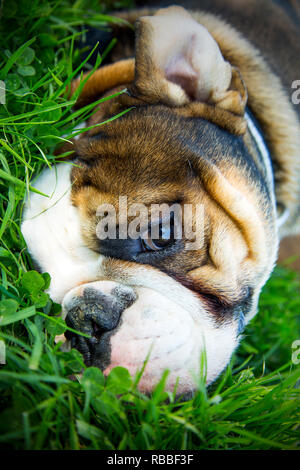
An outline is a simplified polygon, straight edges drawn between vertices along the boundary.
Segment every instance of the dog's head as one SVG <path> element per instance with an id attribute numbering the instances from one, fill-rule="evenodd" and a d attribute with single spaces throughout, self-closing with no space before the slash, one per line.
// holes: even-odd
<path id="1" fill-rule="evenodd" d="M 106 373 L 113 367 L 119 365 L 126 367 L 134 374 L 149 358 L 139 386 L 144 391 L 150 391 L 166 368 L 170 370 L 168 385 L 170 390 L 179 378 L 178 393 L 186 392 L 195 388 L 195 377 L 199 372 L 201 352 L 205 351 L 207 384 L 212 382 L 225 367 L 238 343 L 243 326 L 256 312 L 259 294 L 273 267 L 277 250 L 277 241 L 273 195 L 246 128 L 244 117 L 247 95 L 244 83 L 237 70 L 226 61 L 213 37 L 183 9 L 174 7 L 159 11 L 155 16 L 141 18 L 136 29 L 135 75 L 126 92 L 102 105 L 92 122 L 108 119 L 116 113 L 132 108 L 124 115 L 95 129 L 75 143 L 76 166 L 72 170 L 72 201 L 78 210 L 83 240 L 90 249 L 99 254 L 99 273 L 94 282 L 75 287 L 64 297 L 63 306 L 69 325 L 91 334 L 92 340 L 78 339 L 77 345 L 85 353 L 88 363 L 101 367 Z M 133 61 L 128 61 L 128 70 L 132 70 Z M 124 62 L 110 67 L 124 67 Z"/>

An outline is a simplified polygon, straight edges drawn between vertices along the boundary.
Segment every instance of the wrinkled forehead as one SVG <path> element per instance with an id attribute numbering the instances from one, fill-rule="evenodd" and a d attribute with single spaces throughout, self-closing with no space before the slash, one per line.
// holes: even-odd
<path id="1" fill-rule="evenodd" d="M 143 196 L 143 203 L 151 203 L 159 196 L 162 202 L 166 199 L 175 201 L 181 199 L 185 188 L 192 188 L 199 189 L 199 172 L 196 168 L 195 160 L 207 160 L 220 167 L 225 167 L 234 157 L 236 166 L 245 153 L 245 147 L 241 138 L 232 135 L 213 124 L 199 118 L 187 118 L 175 115 L 172 111 L 163 106 L 149 106 L 131 110 L 124 116 L 108 124 L 99 127 L 99 132 L 91 137 L 80 139 L 76 145 L 76 155 L 81 168 L 74 167 L 72 171 L 73 192 L 77 191 L 83 186 L 92 186 L 102 192 L 130 195 L 133 191 L 135 196 Z"/>

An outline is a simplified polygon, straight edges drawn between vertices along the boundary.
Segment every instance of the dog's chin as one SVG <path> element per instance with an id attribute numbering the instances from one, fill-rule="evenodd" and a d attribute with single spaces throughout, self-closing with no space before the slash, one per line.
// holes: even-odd
<path id="1" fill-rule="evenodd" d="M 141 287 L 135 288 L 136 300 L 122 312 L 118 326 L 110 331 L 106 331 L 94 338 L 85 352 L 85 357 L 88 365 L 99 367 L 107 376 L 114 367 L 119 366 L 126 367 L 133 377 L 140 371 L 144 370 L 138 385 L 140 391 L 149 394 L 160 380 L 164 371 L 169 371 L 166 383 L 166 390 L 172 392 L 176 389 L 176 395 L 183 395 L 196 389 L 201 377 L 205 376 L 206 384 L 211 384 L 226 366 L 238 342 L 236 324 L 232 322 L 218 326 L 200 304 L 198 311 L 192 314 L 176 303 L 153 289 Z M 92 285 L 102 292 L 113 287 L 109 281 L 98 281 Z M 64 304 L 67 309 L 75 293 L 67 294 Z M 114 293 L 115 289 L 109 292 Z"/>

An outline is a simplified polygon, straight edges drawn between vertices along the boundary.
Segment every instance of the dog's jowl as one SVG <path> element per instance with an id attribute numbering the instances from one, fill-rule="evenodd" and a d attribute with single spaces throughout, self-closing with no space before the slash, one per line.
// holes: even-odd
<path id="1" fill-rule="evenodd" d="M 211 384 L 226 366 L 239 342 L 244 327 L 256 313 L 260 292 L 275 266 L 280 239 L 300 232 L 300 139 L 299 112 L 286 91 L 286 83 L 300 78 L 299 55 L 287 63 L 282 53 L 272 55 L 269 44 L 265 51 L 258 32 L 256 38 L 240 25 L 238 2 L 218 0 L 204 3 L 212 11 L 189 11 L 176 5 L 160 10 L 122 12 L 121 16 L 134 25 L 135 47 L 128 56 L 134 31 L 125 23 L 115 27 L 114 34 L 124 40 L 110 56 L 111 62 L 97 70 L 87 81 L 77 102 L 77 107 L 120 91 L 113 99 L 104 100 L 85 126 L 89 127 L 127 110 L 121 117 L 84 132 L 79 139 L 72 142 L 72 161 L 58 164 L 56 169 L 45 169 L 34 186 L 51 197 L 29 194 L 22 229 L 30 253 L 42 270 L 51 274 L 50 294 L 53 300 L 62 304 L 64 318 L 70 327 L 88 334 L 90 339 L 67 333 L 67 340 L 83 353 L 86 364 L 100 367 L 106 375 L 114 366 L 125 366 L 133 376 L 147 362 L 139 386 L 142 391 L 151 392 L 165 369 L 169 370 L 167 389 L 172 390 L 178 380 L 178 394 L 194 391 L 204 357 L 206 383 Z M 270 2 L 253 1 L 249 21 L 257 15 L 256 8 L 270 8 L 270 23 L 279 6 Z M 291 39 L 297 28 L 296 23 L 287 13 L 284 21 L 290 22 Z M 285 39 L 290 58 L 296 50 L 286 34 Z M 79 78 L 72 83 L 72 92 L 79 86 Z"/>

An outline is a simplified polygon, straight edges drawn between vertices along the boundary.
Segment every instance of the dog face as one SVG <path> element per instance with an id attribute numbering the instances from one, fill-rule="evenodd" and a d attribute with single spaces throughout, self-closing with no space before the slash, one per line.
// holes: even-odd
<path id="1" fill-rule="evenodd" d="M 101 273 L 102 281 L 85 287 L 92 290 L 94 298 L 106 291 L 107 279 L 119 283 L 113 287 L 109 286 L 109 296 L 118 298 L 117 291 L 125 286 L 133 288 L 128 304 L 121 304 L 118 322 L 114 321 L 109 329 L 90 350 L 91 361 L 107 371 L 115 365 L 125 365 L 132 373 L 142 366 L 152 344 L 154 359 L 149 359 L 141 385 L 145 389 L 150 389 L 166 367 L 171 369 L 170 386 L 175 384 L 177 376 L 182 377 L 180 391 L 190 390 L 191 384 L 189 370 L 197 371 L 200 364 L 200 354 L 205 343 L 207 359 L 207 381 L 211 382 L 225 366 L 238 342 L 238 336 L 245 321 L 255 313 L 258 294 L 269 270 L 273 246 L 267 244 L 271 222 L 271 211 L 265 220 L 266 196 L 261 194 L 261 187 L 251 175 L 251 167 L 244 169 L 243 162 L 248 151 L 241 138 L 229 135 L 215 125 L 198 118 L 187 119 L 176 115 L 167 108 L 157 106 L 150 110 L 146 107 L 135 111 L 101 130 L 99 134 L 76 145 L 79 166 L 72 170 L 72 201 L 78 209 L 85 245 L 102 256 Z M 175 240 L 173 226 L 164 239 L 143 239 L 143 226 L 139 239 L 98 240 L 97 227 L 101 218 L 97 213 L 98 207 L 104 204 L 111 204 L 120 216 L 119 195 L 126 195 L 128 207 L 141 202 L 150 213 L 152 205 L 164 203 L 171 208 L 173 204 L 192 207 L 192 224 L 195 234 L 201 232 L 201 247 L 189 250 L 185 246 L 191 241 L 184 238 Z M 83 309 L 88 312 L 84 288 L 80 287 L 65 298 L 65 311 L 72 312 L 73 302 L 82 299 Z M 87 319 L 82 324 L 74 322 L 74 314 L 70 314 L 72 327 L 82 328 Z M 101 330 L 102 307 L 96 322 Z M 196 205 L 203 207 L 203 213 L 197 214 Z M 103 354 L 104 344 L 111 355 Z M 126 223 L 131 224 L 133 217 L 127 216 Z"/>
<path id="2" fill-rule="evenodd" d="M 77 246 L 84 245 L 95 261 L 88 277 L 82 275 L 60 294 L 67 323 L 71 326 L 92 335 L 90 340 L 72 337 L 72 342 L 84 353 L 87 363 L 101 368 L 107 373 L 116 365 L 127 367 L 132 374 L 143 367 L 144 360 L 148 359 L 139 387 L 144 391 L 150 391 L 160 378 L 163 370 L 170 369 L 167 386 L 171 391 L 179 378 L 177 393 L 193 391 L 199 373 L 201 353 L 206 352 L 206 383 L 211 383 L 225 367 L 238 343 L 243 326 L 256 312 L 259 294 L 273 267 L 277 250 L 277 241 L 273 195 L 246 129 L 243 115 L 246 102 L 245 88 L 239 76 L 223 58 L 214 39 L 181 8 L 168 8 L 149 18 L 143 18 L 137 28 L 135 80 L 128 94 L 123 94 L 112 100 L 100 111 L 101 119 L 132 106 L 129 112 L 79 140 L 74 145 L 75 163 L 70 176 L 72 187 L 70 197 L 79 230 Z M 104 220 L 113 229 L 114 237 L 100 238 L 99 232 Z M 162 204 L 169 210 L 153 213 L 153 208 Z M 129 235 L 128 227 L 138 227 L 138 236 Z M 180 26 L 175 39 L 172 33 L 175 24 Z M 182 217 L 175 217 L 175 208 Z M 143 211 L 143 218 L 135 219 Z M 50 265 L 45 269 L 51 274 Z"/>

